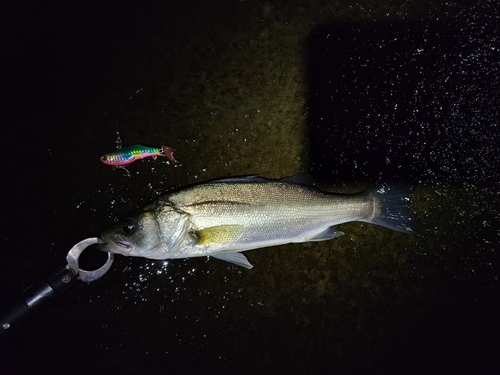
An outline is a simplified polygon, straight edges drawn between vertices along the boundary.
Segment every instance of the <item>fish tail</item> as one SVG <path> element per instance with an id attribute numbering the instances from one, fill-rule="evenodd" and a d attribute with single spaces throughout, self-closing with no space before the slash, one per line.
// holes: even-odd
<path id="1" fill-rule="evenodd" d="M 414 190 L 412 186 L 403 184 L 384 184 L 367 191 L 366 193 L 374 199 L 374 209 L 372 217 L 365 221 L 405 233 L 414 233 L 417 229 L 417 217 L 410 207 L 410 200 Z"/>

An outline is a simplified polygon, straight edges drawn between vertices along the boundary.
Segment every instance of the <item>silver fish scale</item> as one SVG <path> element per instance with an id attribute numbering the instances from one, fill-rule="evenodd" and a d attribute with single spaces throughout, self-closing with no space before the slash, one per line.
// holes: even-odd
<path id="1" fill-rule="evenodd" d="M 241 226 L 242 232 L 232 243 L 217 243 L 201 246 L 184 242 L 182 244 L 189 253 L 195 251 L 198 256 L 219 251 L 239 251 L 288 242 L 303 242 L 331 226 L 349 221 L 363 220 L 373 214 L 372 200 L 366 195 L 346 196 L 323 193 L 315 189 L 279 182 L 266 182 L 264 183 L 238 183 L 228 184 L 216 183 L 197 186 L 166 197 L 173 206 L 189 215 L 189 219 L 194 228 L 201 230 L 207 228 L 222 226 Z"/>
<path id="2" fill-rule="evenodd" d="M 240 252 L 248 250 L 294 242 L 321 241 L 337 237 L 343 234 L 331 226 L 353 221 L 363 221 L 406 233 L 414 233 L 417 219 L 409 206 L 412 191 L 411 187 L 399 184 L 386 184 L 355 195 L 342 195 L 325 193 L 315 189 L 287 182 L 267 180 L 254 176 L 238 177 L 203 184 L 164 196 L 146 207 L 135 217 L 126 218 L 102 234 L 106 244 L 103 250 L 131 256 L 139 256 L 154 259 L 188 258 L 209 255 L 248 268 L 253 267 Z"/>

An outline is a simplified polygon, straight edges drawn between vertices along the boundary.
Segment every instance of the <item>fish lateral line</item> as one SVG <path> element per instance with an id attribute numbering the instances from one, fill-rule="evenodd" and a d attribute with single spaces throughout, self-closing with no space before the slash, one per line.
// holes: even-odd
<path id="1" fill-rule="evenodd" d="M 291 243 L 314 242 L 330 240 L 345 235 L 336 226 L 350 222 L 366 222 L 404 233 L 412 234 L 417 232 L 418 218 L 410 205 L 416 186 L 402 182 L 388 182 L 356 194 L 336 194 L 278 180 L 263 180 L 252 185 L 246 184 L 257 179 L 252 176 L 221 180 L 217 183 L 206 182 L 169 193 L 146 206 L 136 215 L 115 224 L 100 235 L 106 243 L 102 250 L 119 254 L 124 253 L 122 244 L 126 244 L 132 248 L 126 255 L 151 259 L 174 259 L 209 256 L 250 269 L 252 266 L 241 252 Z"/>
<path id="2" fill-rule="evenodd" d="M 207 201 L 202 201 L 186 205 L 184 206 L 187 207 L 194 207 L 213 206 L 219 205 L 236 206 L 249 206 L 251 205 L 247 202 L 233 201 L 215 200 L 205 200 Z"/>

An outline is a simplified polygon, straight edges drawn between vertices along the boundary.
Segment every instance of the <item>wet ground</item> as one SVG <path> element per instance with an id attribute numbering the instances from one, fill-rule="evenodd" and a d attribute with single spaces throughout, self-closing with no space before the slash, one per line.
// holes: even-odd
<path id="1" fill-rule="evenodd" d="M 247 1 L 106 3 L 11 5 L 5 20 L 4 47 L 8 68 L 3 68 L 3 180 L 4 216 L 3 254 L 0 266 L 0 296 L 2 304 L 65 263 L 66 252 L 78 241 L 97 234 L 119 218 L 173 189 L 210 179 L 251 174 L 277 179 L 308 171 L 330 191 L 355 193 L 382 181 L 401 180 L 419 183 L 411 205 L 420 218 L 419 234 L 410 236 L 359 222 L 341 225 L 346 235 L 328 242 L 286 245 L 246 253 L 254 267 L 251 271 L 214 259 L 199 258 L 166 262 L 118 257 L 109 273 L 93 284 L 78 283 L 46 311 L 11 328 L 0 337 L 2 368 L 10 374 L 61 373 L 166 373 L 189 374 L 197 372 L 310 374 L 329 373 L 495 373 L 500 366 L 499 323 L 499 195 L 498 76 L 500 42 L 497 28 L 500 12 L 494 1 L 435 4 L 429 1 L 329 2 L 319 1 Z M 180 164 L 173 165 L 164 160 L 146 159 L 130 165 L 130 177 L 99 162 L 99 156 L 116 148 L 117 131 L 125 145 L 173 146 Z M 89 266 L 101 265 L 102 257 L 96 252 L 86 255 Z"/>

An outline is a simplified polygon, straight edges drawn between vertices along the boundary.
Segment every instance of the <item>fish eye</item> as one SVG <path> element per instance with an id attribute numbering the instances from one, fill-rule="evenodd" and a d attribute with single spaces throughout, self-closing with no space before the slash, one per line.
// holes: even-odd
<path id="1" fill-rule="evenodd" d="M 133 224 L 127 224 L 123 226 L 122 227 L 121 229 L 123 233 L 128 234 L 132 234 L 135 230 L 135 225 Z"/>

